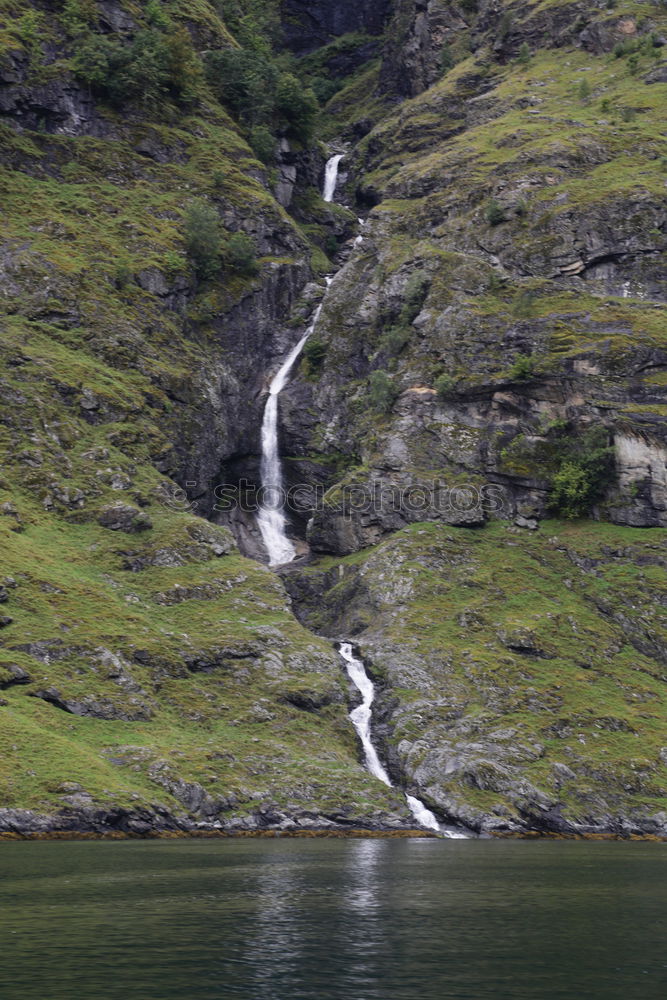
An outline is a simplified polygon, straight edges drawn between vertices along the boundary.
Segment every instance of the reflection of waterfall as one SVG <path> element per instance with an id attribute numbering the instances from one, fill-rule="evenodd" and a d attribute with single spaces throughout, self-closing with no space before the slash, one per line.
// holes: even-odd
<path id="1" fill-rule="evenodd" d="M 325 177 L 323 193 L 323 200 L 326 202 L 332 202 L 335 194 L 338 178 L 339 165 L 342 159 L 344 154 L 337 154 L 328 159 L 325 169 Z"/>
<path id="2" fill-rule="evenodd" d="M 342 642 L 339 647 L 339 652 L 344 662 L 348 676 L 362 696 L 362 703 L 349 714 L 361 742 L 367 767 L 371 774 L 388 786 L 393 787 L 386 771 L 379 758 L 371 737 L 372 706 L 375 695 L 374 685 L 368 676 L 361 660 L 355 657 L 350 643 Z M 420 826 L 443 834 L 448 837 L 459 837 L 463 834 L 443 830 L 432 812 L 416 797 L 406 794 L 406 800 L 415 820 Z"/>
<path id="3" fill-rule="evenodd" d="M 278 398 L 287 381 L 290 372 L 304 345 L 316 326 L 322 308 L 321 304 L 315 312 L 313 320 L 307 331 L 290 353 L 271 383 L 263 418 L 261 437 L 262 452 L 261 463 L 261 479 L 263 490 L 263 502 L 257 517 L 258 523 L 271 567 L 292 561 L 296 553 L 294 546 L 286 534 L 286 519 L 283 508 L 283 481 L 278 442 Z"/>

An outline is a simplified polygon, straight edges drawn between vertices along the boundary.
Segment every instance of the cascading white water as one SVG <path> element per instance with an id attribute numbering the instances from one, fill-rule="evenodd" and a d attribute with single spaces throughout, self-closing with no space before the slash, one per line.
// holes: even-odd
<path id="1" fill-rule="evenodd" d="M 327 161 L 325 169 L 325 177 L 323 193 L 322 197 L 325 202 L 332 202 L 334 198 L 338 179 L 339 165 L 345 154 L 336 154 Z"/>
<path id="2" fill-rule="evenodd" d="M 261 434 L 262 455 L 260 468 L 264 502 L 258 511 L 257 520 L 264 544 L 269 556 L 269 565 L 274 566 L 292 561 L 297 553 L 286 533 L 286 519 L 283 509 L 283 480 L 278 441 L 278 398 L 287 381 L 291 370 L 317 323 L 322 308 L 320 304 L 307 331 L 294 347 L 270 384 L 269 395 L 264 412 Z"/>
<path id="3" fill-rule="evenodd" d="M 351 643 L 342 642 L 339 647 L 339 653 L 345 664 L 346 671 L 350 679 L 361 694 L 362 703 L 350 713 L 350 717 L 362 744 L 367 768 L 373 775 L 389 787 L 393 787 L 388 775 L 378 756 L 371 737 L 372 706 L 375 695 L 375 689 L 373 683 L 367 674 L 364 665 L 354 654 Z M 443 829 L 432 812 L 417 798 L 406 793 L 405 797 L 414 818 L 419 825 L 453 839 L 465 837 L 461 832 Z"/>
<path id="4" fill-rule="evenodd" d="M 286 533 L 286 519 L 283 508 L 283 480 L 278 441 L 278 398 L 286 383 L 291 370 L 317 323 L 322 309 L 321 304 L 316 311 L 308 330 L 292 350 L 270 384 L 269 395 L 264 411 L 261 435 L 262 454 L 260 471 L 263 490 L 263 502 L 258 512 L 257 521 L 268 556 L 270 566 L 278 566 L 293 561 L 297 551 Z M 335 154 L 326 163 L 323 201 L 332 202 L 335 194 L 339 166 L 344 154 Z M 327 286 L 331 283 L 331 278 L 326 278 Z"/>

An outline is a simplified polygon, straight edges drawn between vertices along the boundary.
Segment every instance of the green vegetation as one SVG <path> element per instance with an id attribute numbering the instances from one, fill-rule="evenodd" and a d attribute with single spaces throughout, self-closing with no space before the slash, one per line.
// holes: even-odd
<path id="1" fill-rule="evenodd" d="M 305 569 L 311 586 L 326 572 L 329 585 L 311 611 L 322 627 L 345 631 L 354 594 L 357 640 L 383 679 L 393 719 L 391 742 L 409 772 L 428 773 L 427 787 L 470 809 L 499 817 L 518 817 L 537 800 L 528 785 L 561 804 L 559 810 L 568 821 L 585 822 L 592 815 L 651 815 L 665 809 L 667 774 L 661 755 L 667 699 L 659 651 L 667 638 L 661 604 L 667 595 L 664 556 L 667 533 L 592 523 L 551 520 L 533 534 L 496 521 L 479 531 L 430 523 L 413 524 L 362 553 L 343 558 L 330 557 Z M 439 762 L 443 727 L 449 745 L 459 747 L 461 763 L 446 774 Z"/>
<path id="2" fill-rule="evenodd" d="M 206 75 L 209 83 L 218 98 L 238 120 L 249 127 L 257 142 L 259 136 L 264 154 L 269 144 L 265 133 L 273 134 L 277 128 L 285 130 L 290 137 L 304 144 L 311 142 L 320 106 L 314 93 L 303 85 L 292 73 L 281 71 L 279 63 L 264 52 L 242 49 L 228 49 L 208 53 L 206 59 Z"/>
<path id="3" fill-rule="evenodd" d="M 174 27 L 168 19 L 164 24 L 138 32 L 130 42 L 105 35 L 89 33 L 78 39 L 73 65 L 75 75 L 92 89 L 94 93 L 117 107 L 134 100 L 150 108 L 157 108 L 160 101 L 169 96 L 180 102 L 191 100 L 197 95 L 201 75 L 201 66 L 193 50 L 189 32 L 182 26 Z"/>
<path id="4" fill-rule="evenodd" d="M 556 453 L 559 467 L 553 478 L 550 505 L 555 512 L 567 518 L 574 518 L 586 515 L 594 504 L 603 494 L 613 475 L 614 469 L 614 454 L 609 442 L 608 434 L 602 427 L 593 427 L 584 430 L 575 436 L 565 432 L 556 439 Z"/>
<path id="5" fill-rule="evenodd" d="M 202 200 L 196 200 L 189 205 L 186 212 L 184 236 L 186 251 L 193 264 L 196 274 L 203 279 L 211 278 L 216 272 L 220 265 L 221 244 L 220 225 L 219 217 L 213 206 Z"/>
<path id="6" fill-rule="evenodd" d="M 435 381 L 435 389 L 439 399 L 442 401 L 446 401 L 450 399 L 455 388 L 456 384 L 456 381 L 450 374 L 444 373 L 439 375 Z"/>
<path id="7" fill-rule="evenodd" d="M 327 345 L 315 335 L 309 338 L 304 347 L 303 354 L 303 369 L 307 377 L 314 378 L 318 376 L 322 369 L 326 357 L 327 349 Z"/>
<path id="8" fill-rule="evenodd" d="M 378 412 L 384 414 L 388 413 L 391 409 L 397 397 L 398 391 L 389 373 L 382 370 L 376 370 L 371 373 L 369 380 L 369 399 L 371 407 Z"/>
<path id="9" fill-rule="evenodd" d="M 247 234 L 240 232 L 233 235 L 227 240 L 224 251 L 227 264 L 234 271 L 247 276 L 252 276 L 256 274 L 259 268 L 255 253 L 255 246 L 253 240 Z"/>
<path id="10" fill-rule="evenodd" d="M 549 502 L 551 510 L 564 518 L 575 518 L 587 515 L 594 504 L 600 500 L 614 476 L 614 452 L 610 444 L 608 431 L 602 426 L 575 427 L 564 421 L 556 421 L 544 431 L 544 437 L 527 440 L 520 434 L 502 453 L 503 468 L 525 477 L 551 481 L 551 490 Z"/>
<path id="11" fill-rule="evenodd" d="M 510 377 L 514 379 L 524 380 L 532 377 L 535 369 L 535 359 L 530 355 L 518 355 L 509 370 Z"/>
<path id="12" fill-rule="evenodd" d="M 485 212 L 485 217 L 490 226 L 496 226 L 506 221 L 505 211 L 495 199 L 492 199 L 487 206 Z"/>

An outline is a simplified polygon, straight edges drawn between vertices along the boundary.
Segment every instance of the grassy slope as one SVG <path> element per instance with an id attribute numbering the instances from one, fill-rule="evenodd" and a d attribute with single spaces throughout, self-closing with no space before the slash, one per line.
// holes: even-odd
<path id="1" fill-rule="evenodd" d="M 331 647 L 296 624 L 271 573 L 233 553 L 216 558 L 209 542 L 191 537 L 198 520 L 165 504 L 165 478 L 152 463 L 169 470 L 171 410 L 209 347 L 209 317 L 239 301 L 253 281 L 229 276 L 191 303 L 187 338 L 181 320 L 126 276 L 152 266 L 171 280 L 187 273 L 182 240 L 182 213 L 193 193 L 212 197 L 235 217 L 265 218 L 307 255 L 307 243 L 257 179 L 262 169 L 224 110 L 205 95 L 202 106 L 179 118 L 129 120 L 106 110 L 115 141 L 2 130 L 3 252 L 7 269 L 0 343 L 5 411 L 0 422 L 2 531 L 1 577 L 16 581 L 0 611 L 15 619 L 1 634 L 0 669 L 14 663 L 29 671 L 33 683 L 1 692 L 0 803 L 50 810 L 63 803 L 62 781 L 77 781 L 100 803 L 125 806 L 158 802 L 180 809 L 153 765 L 165 761 L 173 776 L 199 782 L 213 795 L 235 796 L 228 813 L 244 814 L 261 801 L 314 805 L 330 811 L 346 803 L 356 815 L 396 802 L 363 773 L 343 706 L 334 702 L 313 713 L 297 709 L 284 695 L 340 696 Z M 651 629 L 658 627 L 659 570 L 641 561 L 665 536 L 594 525 L 553 526 L 572 549 L 595 555 L 605 547 L 631 553 L 564 588 L 572 564 L 546 530 L 525 540 L 496 527 L 474 534 L 430 526 L 409 528 L 387 546 L 409 547 L 416 593 L 397 620 L 384 618 L 387 641 L 411 644 L 435 669 L 450 658 L 463 685 L 463 664 L 473 665 L 460 697 L 490 728 L 503 718 L 546 745 L 546 757 L 529 766 L 532 780 L 544 784 L 553 755 L 612 763 L 613 780 L 646 773 L 631 801 L 660 807 L 665 792 L 655 776 L 665 695 L 656 663 L 623 642 L 622 629 L 590 608 L 589 588 L 616 606 L 639 602 Z M 479 224 L 495 178 L 548 169 L 531 163 L 532 152 L 565 159 L 555 181 L 529 197 L 529 221 L 564 193 L 580 208 L 638 187 L 654 197 L 665 187 L 656 135 L 659 88 L 641 83 L 642 73 L 631 75 L 624 60 L 567 51 L 567 73 L 562 52 L 539 51 L 526 69 L 512 64 L 499 70 L 493 99 L 509 105 L 502 115 L 455 136 L 442 110 L 470 65 L 461 62 L 435 89 L 404 105 L 380 128 L 390 140 L 368 179 L 391 195 L 375 212 L 393 234 L 384 249 L 386 273 L 443 251 L 422 235 L 434 212 L 445 214 L 452 198 L 462 209 L 460 227 L 449 234 L 452 271 L 469 260 L 457 245 L 466 226 Z M 578 313 L 627 326 L 632 333 L 604 332 L 625 352 L 636 342 L 663 343 L 653 306 L 639 301 L 592 299 L 542 289 L 537 278 L 537 314 L 567 311 L 545 350 L 545 365 L 590 344 L 590 331 Z M 115 711 L 148 716 L 133 722 L 77 717 L 29 695 L 48 687 L 73 700 L 91 695 Z M 100 509 L 118 500 L 135 504 L 151 518 L 153 528 L 130 536 L 105 530 L 95 520 Z M 560 650 L 557 658 L 526 663 L 500 644 L 500 629 L 528 629 Z M 471 295 L 468 307 L 476 317 L 509 314 L 519 290 L 485 287 Z M 369 115 L 380 114 L 381 103 L 371 94 L 377 69 L 371 66 L 333 100 L 332 110 L 363 100 Z M 572 721 L 572 734 L 556 743 L 542 733 L 546 711 L 528 706 L 523 688 L 527 675 L 538 699 Z M 188 18 L 221 40 L 226 33 L 208 3 L 188 6 Z M 605 163 L 573 169 L 582 135 L 605 147 Z M 508 692 L 487 714 L 470 692 L 470 684 Z M 516 107 L 516 100 L 538 83 L 544 121 Z M 602 99 L 638 110 L 633 123 L 599 110 Z M 220 661 L 212 673 L 191 673 L 183 666 L 187 657 Z M 499 794 L 462 785 L 469 802 L 492 805 Z M 594 91 L 585 103 L 573 92 L 584 64 Z M 167 151 L 159 163 L 135 149 L 143 139 Z M 450 273 L 443 267 L 433 308 L 445 305 Z M 481 619 L 478 629 L 462 626 L 456 617 L 473 605 Z M 422 566 L 424 553 L 441 545 L 444 556 L 435 570 Z M 177 563 L 128 571 L 130 557 Z M 0 39 L 8 50 L 22 45 L 16 32 L 4 27 Z M 612 733 L 597 720 L 618 717 L 631 728 Z M 408 713 L 397 737 L 420 735 Z M 514 237 L 533 228 L 519 216 L 510 223 Z M 86 390 L 94 396 L 94 422 L 85 416 Z M 507 361 L 490 353 L 489 371 L 502 371 Z M 58 643 L 46 651 L 19 648 L 35 642 Z M 461 559 L 461 572 L 443 571 L 455 554 Z M 428 372 L 439 370 L 444 354 L 428 358 Z M 428 195 L 405 197 L 409 186 L 428 188 Z M 584 784 L 567 797 L 576 812 Z M 276 671 L 271 654 L 278 649 L 285 665 Z M 3 12 L 21 12 L 24 5 L 3 4 Z M 418 695 L 405 689 L 406 706 Z M 493 238 L 508 239 L 501 225 Z"/>
<path id="2" fill-rule="evenodd" d="M 334 584 L 308 622 L 315 628 L 353 631 L 388 686 L 388 703 L 392 716 L 390 741 L 412 775 L 444 747 L 453 762 L 467 753 L 468 765 L 420 779 L 435 803 L 445 795 L 466 807 L 516 816 L 522 802 L 505 778 L 518 778 L 561 802 L 566 820 L 583 823 L 592 815 L 648 815 L 667 808 L 667 767 L 661 751 L 665 746 L 667 629 L 665 575 L 667 533 L 580 522 L 551 522 L 532 535 L 497 522 L 477 532 L 422 523 L 406 528 L 372 550 L 342 559 L 324 558 L 305 572 L 313 581 L 324 571 Z M 554 765 L 565 764 L 574 775 L 564 782 Z"/>
<path id="3" fill-rule="evenodd" d="M 336 811 L 347 806 L 355 817 L 399 801 L 371 782 L 357 760 L 356 742 L 347 720 L 337 658 L 330 647 L 297 625 L 273 574 L 236 554 L 229 538 L 168 501 L 174 485 L 154 467 L 173 469 L 174 409 L 193 395 L 192 380 L 206 365 L 215 334 L 210 321 L 236 304 L 286 259 L 284 254 L 263 259 L 257 279 L 227 272 L 188 301 L 186 313 L 170 310 L 134 277 L 152 269 L 172 288 L 193 288 L 182 237 L 184 212 L 193 195 L 212 199 L 229 226 L 252 220 L 293 247 L 294 259 L 307 260 L 312 251 L 294 223 L 268 193 L 265 171 L 224 109 L 202 88 L 197 105 L 184 113 L 166 104 L 158 114 L 137 108 L 128 115 L 97 107 L 111 133 L 108 139 L 16 131 L 1 124 L 3 316 L 0 322 L 0 378 L 5 405 L 0 423 L 1 584 L 6 578 L 9 598 L 0 610 L 14 621 L 0 632 L 0 684 L 10 683 L 12 663 L 28 671 L 32 683 L 7 686 L 1 695 L 0 805 L 50 811 L 65 804 L 63 782 L 76 782 L 104 807 L 162 804 L 169 810 L 188 812 L 165 786 L 166 777 L 201 783 L 211 796 L 229 800 L 225 817 L 248 814 L 262 803 Z M 97 524 L 99 512 L 116 503 L 133 504 L 153 525 L 137 535 L 111 531 Z M 229 36 L 210 3 L 188 4 L 187 24 L 210 45 L 229 43 Z M 21 53 L 26 5 L 3 4 L 5 50 Z M 137 719 L 79 717 L 31 695 L 47 689 L 70 703 L 97 704 L 96 713 Z M 29 80 L 59 79 L 68 68 L 65 57 L 43 70 L 36 59 Z M 40 43 L 64 37 L 57 18 L 37 23 Z M 214 664 L 209 672 L 190 672 L 187 660 Z M 307 711 L 292 702 L 310 700 L 318 709 Z M 140 149 L 158 149 L 158 157 L 147 157 Z"/>

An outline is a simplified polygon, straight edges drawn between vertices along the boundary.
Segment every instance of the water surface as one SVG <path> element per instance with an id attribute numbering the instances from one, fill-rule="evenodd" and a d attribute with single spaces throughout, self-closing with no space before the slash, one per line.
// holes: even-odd
<path id="1" fill-rule="evenodd" d="M 529 842 L 394 840 L 275 840 L 232 841 L 0 843 L 0 997 L 4 1000 L 213 1000 L 242 997 L 252 1000 L 526 1000 L 650 1000 L 667 997 L 667 845 L 644 843 Z"/>

